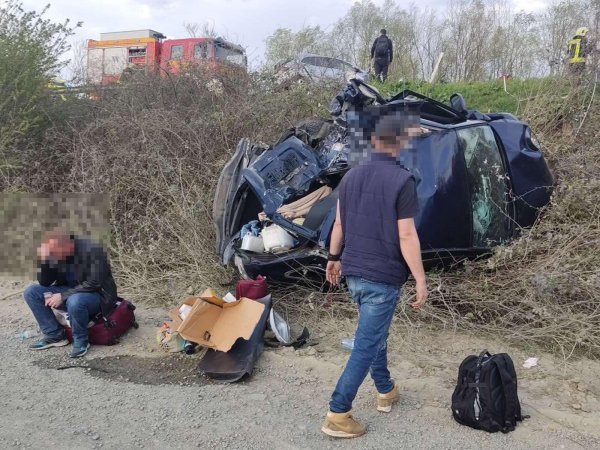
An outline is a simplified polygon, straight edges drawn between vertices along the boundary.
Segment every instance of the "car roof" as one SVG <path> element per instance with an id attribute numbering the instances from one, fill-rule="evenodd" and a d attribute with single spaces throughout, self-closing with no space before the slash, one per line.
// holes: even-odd
<path id="1" fill-rule="evenodd" d="M 306 54 L 300 54 L 296 59 L 301 62 L 304 58 L 308 57 L 321 58 L 326 58 L 336 60 L 353 67 L 357 67 L 351 63 L 340 58 L 331 56 L 308 53 L 304 53 Z"/>

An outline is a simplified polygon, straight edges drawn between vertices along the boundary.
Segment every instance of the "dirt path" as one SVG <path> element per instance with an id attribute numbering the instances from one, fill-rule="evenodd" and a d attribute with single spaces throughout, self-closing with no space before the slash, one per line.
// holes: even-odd
<path id="1" fill-rule="evenodd" d="M 373 407 L 374 388 L 367 382 L 360 392 L 355 407 L 355 415 L 369 423 L 369 433 L 359 440 L 335 441 L 322 435 L 319 430 L 331 391 L 347 356 L 338 346 L 340 335 L 329 336 L 313 347 L 295 352 L 289 349 L 265 351 L 250 381 L 233 385 L 217 385 L 196 375 L 197 356 L 165 355 L 155 345 L 155 328 L 165 317 L 165 311 L 137 305 L 140 329 L 132 332 L 117 347 L 93 347 L 84 361 L 67 359 L 65 348 L 30 353 L 14 335 L 20 331 L 34 328 L 34 322 L 19 294 L 2 298 L 24 287 L 24 282 L 2 279 L 0 283 L 0 320 L 2 324 L 0 355 L 0 448 L 140 448 L 317 449 L 358 448 L 362 449 L 411 448 L 453 449 L 600 448 L 599 363 L 580 361 L 567 365 L 544 354 L 535 369 L 520 369 L 520 395 L 525 413 L 533 416 L 512 433 L 491 435 L 459 426 L 450 418 L 448 404 L 458 365 L 463 357 L 481 348 L 484 343 L 461 335 L 420 334 L 396 339 L 392 345 L 395 377 L 405 389 L 399 406 L 389 415 L 378 414 Z M 520 367 L 527 355 L 519 351 L 509 350 Z M 496 351 L 507 351 L 496 343 L 485 342 Z M 57 370 L 60 366 L 83 366 Z"/>

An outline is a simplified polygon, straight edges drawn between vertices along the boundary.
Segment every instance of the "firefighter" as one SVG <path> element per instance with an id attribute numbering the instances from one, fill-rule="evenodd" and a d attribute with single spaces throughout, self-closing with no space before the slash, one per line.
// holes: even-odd
<path id="1" fill-rule="evenodd" d="M 371 50 L 371 60 L 376 77 L 383 83 L 386 81 L 389 67 L 393 59 L 393 46 L 392 42 L 387 35 L 387 31 L 384 29 L 380 29 L 380 34 L 373 43 Z"/>
<path id="2" fill-rule="evenodd" d="M 589 44 L 587 34 L 589 30 L 585 27 L 581 27 L 577 31 L 575 36 L 569 42 L 568 48 L 569 66 L 569 71 L 574 74 L 580 75 L 585 71 L 586 59 L 589 54 Z"/>
<path id="3" fill-rule="evenodd" d="M 47 87 L 50 92 L 51 98 L 55 100 L 60 98 L 62 101 L 66 101 L 66 98 L 64 94 L 66 90 L 66 85 L 65 81 L 56 77 L 51 79 L 47 85 Z"/>

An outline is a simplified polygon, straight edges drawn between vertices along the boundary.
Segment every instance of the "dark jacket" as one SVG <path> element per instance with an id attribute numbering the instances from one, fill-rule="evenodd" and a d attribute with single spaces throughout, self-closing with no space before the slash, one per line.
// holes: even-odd
<path id="1" fill-rule="evenodd" d="M 340 185 L 340 215 L 344 239 L 344 249 L 342 255 L 342 271 L 344 276 L 357 276 L 376 282 L 399 286 L 405 284 L 408 274 L 408 269 L 401 253 L 398 225 L 398 220 L 415 217 L 418 209 L 415 180 L 412 174 L 398 164 L 395 158 L 373 152 L 370 161 L 351 169 L 344 177 Z"/>
<path id="2" fill-rule="evenodd" d="M 385 35 L 381 35 L 375 39 L 371 48 L 371 58 L 383 59 L 387 59 L 386 58 L 382 58 L 378 56 L 376 58 L 375 53 L 377 45 L 377 44 L 380 40 L 384 41 L 387 45 L 388 49 L 388 61 L 391 63 L 393 59 L 393 45 L 391 39 L 390 39 Z"/>
<path id="3" fill-rule="evenodd" d="M 75 246 L 74 254 L 65 261 L 56 263 L 39 263 L 38 279 L 39 285 L 46 286 L 54 285 L 61 286 L 70 286 L 70 289 L 62 293 L 63 302 L 72 294 L 87 292 L 98 292 L 102 295 L 101 307 L 102 315 L 106 318 L 114 308 L 117 301 L 117 288 L 111 272 L 110 264 L 106 253 L 100 244 L 90 240 L 74 237 Z"/>

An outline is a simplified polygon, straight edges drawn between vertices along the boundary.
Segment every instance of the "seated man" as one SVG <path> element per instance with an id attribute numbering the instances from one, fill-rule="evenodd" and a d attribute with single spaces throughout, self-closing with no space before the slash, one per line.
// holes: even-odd
<path id="1" fill-rule="evenodd" d="M 43 338 L 29 347 L 34 350 L 68 345 L 64 329 L 57 319 L 51 308 L 67 310 L 73 333 L 73 348 L 69 356 L 75 358 L 85 355 L 89 347 L 87 325 L 100 311 L 105 318 L 113 310 L 117 301 L 117 290 L 106 253 L 99 243 L 69 235 L 63 230 L 55 229 L 44 236 L 41 246 L 37 249 L 39 266 L 38 277 L 39 284 L 32 285 L 24 292 L 24 297 L 43 333 Z"/>

